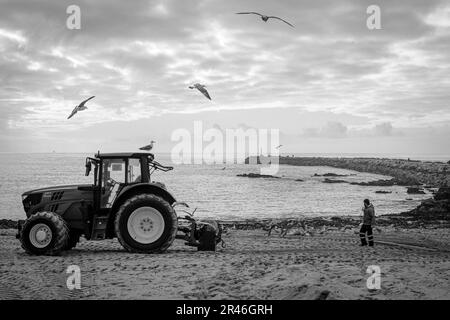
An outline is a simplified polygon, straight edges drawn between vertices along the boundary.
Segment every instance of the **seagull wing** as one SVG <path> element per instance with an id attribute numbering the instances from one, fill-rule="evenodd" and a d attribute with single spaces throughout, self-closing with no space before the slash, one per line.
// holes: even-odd
<path id="1" fill-rule="evenodd" d="M 78 107 L 75 107 L 72 112 L 67 119 L 69 119 L 73 117 L 78 111 Z"/>
<path id="2" fill-rule="evenodd" d="M 94 98 L 96 96 L 93 96 L 89 98 L 80 103 L 79 107 L 86 105 L 84 104 L 86 103 L 90 100 Z"/>
<path id="3" fill-rule="evenodd" d="M 295 28 L 294 25 L 293 25 L 290 23 L 278 17 L 274 16 L 270 16 L 267 18 L 271 18 L 280 20 L 292 27 Z"/>
<path id="4" fill-rule="evenodd" d="M 151 147 L 150 145 L 146 145 L 146 146 L 139 148 L 139 150 L 148 150 L 150 148 L 151 150 L 150 146 Z"/>
<path id="5" fill-rule="evenodd" d="M 257 15 L 262 16 L 260 13 L 254 12 L 240 12 L 235 14 L 253 14 Z"/>
<path id="6" fill-rule="evenodd" d="M 207 90 L 202 86 L 197 86 L 197 89 L 206 97 L 210 100 L 211 100 L 211 98 Z"/>

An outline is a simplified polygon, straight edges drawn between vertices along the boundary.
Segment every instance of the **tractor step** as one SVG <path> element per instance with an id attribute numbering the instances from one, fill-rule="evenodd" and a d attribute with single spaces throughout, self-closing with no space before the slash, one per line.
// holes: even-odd
<path id="1" fill-rule="evenodd" d="M 106 235 L 106 230 L 108 221 L 108 217 L 106 216 L 98 216 L 93 218 L 93 224 L 91 240 L 104 240 Z"/>

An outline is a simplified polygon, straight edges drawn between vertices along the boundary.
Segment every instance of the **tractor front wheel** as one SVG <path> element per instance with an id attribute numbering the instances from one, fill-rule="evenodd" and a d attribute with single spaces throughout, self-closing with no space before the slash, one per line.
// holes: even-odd
<path id="1" fill-rule="evenodd" d="M 24 223 L 20 233 L 20 239 L 22 247 L 27 253 L 35 255 L 57 255 L 66 247 L 69 235 L 69 231 L 65 222 L 61 216 L 52 212 L 38 212 L 29 217 Z"/>
<path id="2" fill-rule="evenodd" d="M 169 203 L 160 197 L 152 194 L 143 194 L 130 197 L 120 208 L 117 213 L 115 221 L 115 231 L 119 241 L 125 249 L 131 252 L 146 253 L 157 253 L 164 252 L 174 241 L 177 231 L 178 223 L 175 211 Z"/>

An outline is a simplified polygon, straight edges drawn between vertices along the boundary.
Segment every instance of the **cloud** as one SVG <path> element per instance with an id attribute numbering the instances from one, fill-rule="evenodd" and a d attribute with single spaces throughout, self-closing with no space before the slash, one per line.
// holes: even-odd
<path id="1" fill-rule="evenodd" d="M 347 127 L 342 124 L 343 123 L 335 122 L 329 122 L 321 131 L 321 135 L 326 137 L 337 138 L 341 138 L 346 136 L 347 132 Z"/>
<path id="2" fill-rule="evenodd" d="M 327 122 L 326 125 L 320 128 L 305 128 L 301 135 L 302 137 L 323 138 L 330 138 L 334 139 L 339 138 L 343 138 L 347 136 L 348 128 L 340 122 Z"/>
<path id="3" fill-rule="evenodd" d="M 24 37 L 20 31 L 13 31 L 2 29 L 0 29 L 0 39 L 5 39 L 14 42 L 20 46 L 22 46 L 27 43 L 28 39 Z"/>
<path id="4" fill-rule="evenodd" d="M 440 6 L 426 16 L 424 20 L 427 24 L 440 28 L 440 27 L 445 28 L 446 28 L 450 27 L 450 6 L 446 5 L 448 6 Z"/>
<path id="5" fill-rule="evenodd" d="M 391 123 L 388 122 L 386 123 L 379 124 L 374 127 L 374 131 L 375 135 L 380 136 L 391 136 L 393 133 L 393 127 Z"/>
<path id="6" fill-rule="evenodd" d="M 313 127 L 305 128 L 302 132 L 300 136 L 310 138 L 329 138 L 333 139 L 340 138 L 354 138 L 363 137 L 367 138 L 374 137 L 387 137 L 398 136 L 404 134 L 399 130 L 395 130 L 393 126 L 390 122 L 386 122 L 378 124 L 371 126 L 363 125 L 365 126 L 358 125 L 350 128 L 342 123 L 335 121 L 330 121 L 325 125 L 321 127 Z"/>

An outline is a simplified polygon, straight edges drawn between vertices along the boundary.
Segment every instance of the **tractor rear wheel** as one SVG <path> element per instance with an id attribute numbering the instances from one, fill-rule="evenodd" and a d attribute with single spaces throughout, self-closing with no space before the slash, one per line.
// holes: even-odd
<path id="1" fill-rule="evenodd" d="M 126 250 L 131 252 L 146 253 L 160 253 L 165 251 L 174 241 L 177 231 L 178 223 L 176 213 L 170 204 L 160 197 L 152 194 L 140 194 L 132 197 L 123 203 L 117 213 L 115 221 L 115 231 L 119 241 Z"/>
<path id="2" fill-rule="evenodd" d="M 22 247 L 27 253 L 35 255 L 58 255 L 64 248 L 67 244 L 69 233 L 67 225 L 61 216 L 52 212 L 38 212 L 28 218 L 23 225 L 20 235 L 20 239 Z"/>

